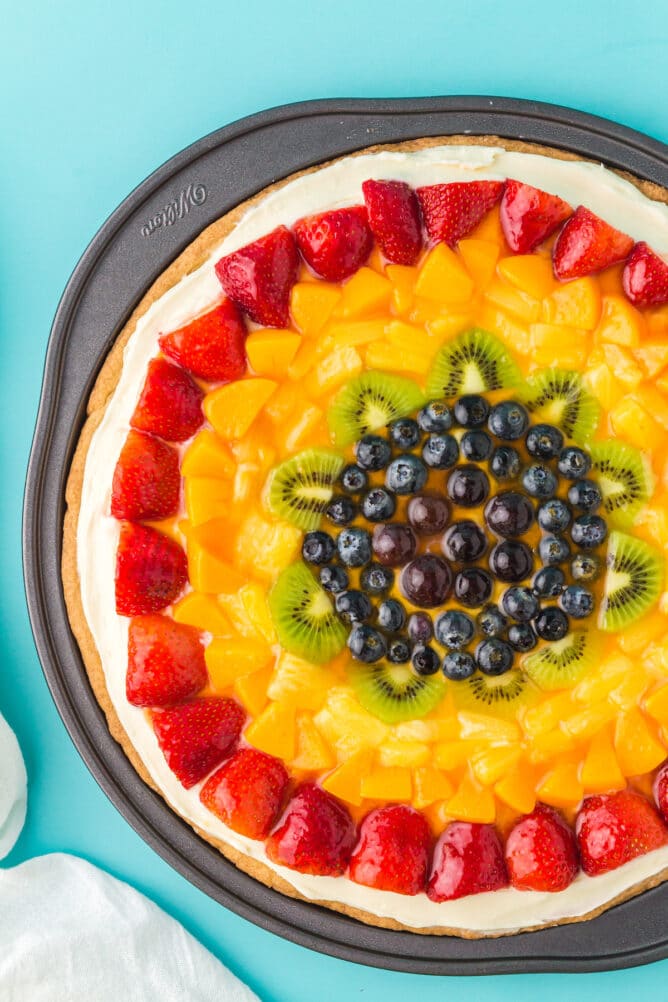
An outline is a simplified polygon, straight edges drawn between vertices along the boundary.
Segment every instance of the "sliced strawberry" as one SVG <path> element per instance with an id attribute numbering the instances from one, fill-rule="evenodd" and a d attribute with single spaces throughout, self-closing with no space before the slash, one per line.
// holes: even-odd
<path id="1" fill-rule="evenodd" d="M 256 323 L 269 327 L 286 327 L 289 321 L 289 299 L 291 289 L 296 280 L 299 259 L 293 235 L 285 226 L 279 226 L 268 234 L 232 253 L 221 258 L 215 266 L 217 276 L 226 294 Z"/>
<path id="2" fill-rule="evenodd" d="M 187 790 L 200 781 L 232 752 L 238 740 L 245 718 L 245 712 L 239 704 L 230 698 L 206 697 L 179 706 L 154 711 L 152 717 L 154 731 L 168 766 Z"/>
<path id="3" fill-rule="evenodd" d="M 181 442 L 191 437 L 204 421 L 201 404 L 203 393 L 188 373 L 160 357 L 149 361 L 146 379 L 130 423 L 133 428 L 160 436 L 168 441 Z"/>
<path id="4" fill-rule="evenodd" d="M 263 839 L 268 835 L 280 812 L 289 778 L 286 768 L 279 759 L 252 748 L 244 748 L 239 750 L 208 779 L 200 793 L 200 801 L 233 830 L 253 839 Z"/>
<path id="5" fill-rule="evenodd" d="M 583 869 L 591 877 L 612 870 L 641 855 L 668 844 L 668 829 L 647 799 L 633 790 L 627 789 L 612 794 L 591 796 L 585 799 L 576 819 L 576 833 Z"/>
<path id="6" fill-rule="evenodd" d="M 626 295 L 633 304 L 639 307 L 655 306 L 668 303 L 668 263 L 661 257 L 650 249 L 646 242 L 638 242 L 632 250 L 626 262 L 622 277 L 623 288 Z"/>
<path id="7" fill-rule="evenodd" d="M 115 469 L 112 482 L 111 513 L 116 519 L 132 521 L 165 519 L 173 515 L 178 511 L 180 487 L 179 457 L 175 449 L 150 435 L 130 429 Z"/>
<path id="8" fill-rule="evenodd" d="M 492 891 L 508 886 L 509 881 L 504 858 L 504 852 L 498 833 L 493 825 L 464 822 L 451 822 L 436 843 L 427 894 L 431 900 L 438 902 L 483 892 Z"/>
<path id="9" fill-rule="evenodd" d="M 299 249 L 305 261 L 316 275 L 328 281 L 339 282 L 351 276 L 365 263 L 373 247 L 373 239 L 365 206 L 353 206 L 302 218 L 295 223 L 294 231 Z"/>
<path id="10" fill-rule="evenodd" d="M 430 240 L 434 243 L 445 241 L 451 247 L 473 230 L 483 218 L 501 198 L 504 186 L 504 182 L 490 181 L 473 181 L 439 184 L 418 188 L 417 193 L 426 229 Z"/>
<path id="11" fill-rule="evenodd" d="M 653 786 L 653 793 L 655 802 L 664 820 L 668 823 L 668 761 L 661 766 L 656 775 Z"/>
<path id="12" fill-rule="evenodd" d="M 423 815 L 416 810 L 405 805 L 392 805 L 369 812 L 360 825 L 358 842 L 351 857 L 349 875 L 352 880 L 363 885 L 407 895 L 415 895 L 426 888 L 430 849 L 432 840 L 429 826 Z"/>
<path id="13" fill-rule="evenodd" d="M 317 785 L 308 782 L 299 787 L 290 801 L 277 827 L 266 842 L 266 853 L 272 861 L 305 873 L 335 876 L 344 872 L 355 842 L 355 826 L 345 806 Z"/>
<path id="14" fill-rule="evenodd" d="M 128 701 L 135 706 L 148 707 L 163 707 L 183 702 L 193 697 L 206 683 L 208 678 L 200 632 L 191 626 L 180 624 L 165 616 L 152 614 L 133 618 L 129 624 L 128 647 L 128 665 L 126 677 L 126 693 Z"/>
<path id="15" fill-rule="evenodd" d="M 245 349 L 246 328 L 236 305 L 229 299 L 225 299 L 212 310 L 192 320 L 189 324 L 174 331 L 160 336 L 159 343 L 163 352 L 196 377 L 213 382 L 227 382 L 237 380 L 245 373 L 247 365 Z"/>
<path id="16" fill-rule="evenodd" d="M 561 281 L 582 277 L 598 272 L 623 260 L 629 253 L 634 244 L 632 238 L 614 228 L 583 206 L 579 206 L 561 230 L 554 245 L 552 254 L 554 274 Z"/>
<path id="17" fill-rule="evenodd" d="M 377 242 L 386 259 L 391 262 L 403 265 L 413 265 L 417 259 L 422 247 L 422 240 L 420 206 L 415 192 L 408 184 L 398 181 L 388 181 L 366 180 L 362 186 L 370 227 Z"/>
<path id="18" fill-rule="evenodd" d="M 512 829 L 506 841 L 505 854 L 510 882 L 516 889 L 555 892 L 563 890 L 571 884 L 578 871 L 578 858 L 574 834 L 563 818 L 556 810 L 544 805 L 538 805 L 532 813 L 523 817 Z"/>
<path id="19" fill-rule="evenodd" d="M 508 246 L 516 253 L 527 254 L 548 237 L 574 212 L 571 206 L 559 197 L 513 179 L 507 179 L 500 207 L 500 218 L 503 231 Z"/>
<path id="20" fill-rule="evenodd" d="M 115 587 L 116 611 L 120 616 L 134 616 L 157 612 L 173 602 L 180 594 L 187 581 L 187 560 L 184 552 L 178 543 L 151 527 L 126 522 L 121 525 L 116 564 Z"/>

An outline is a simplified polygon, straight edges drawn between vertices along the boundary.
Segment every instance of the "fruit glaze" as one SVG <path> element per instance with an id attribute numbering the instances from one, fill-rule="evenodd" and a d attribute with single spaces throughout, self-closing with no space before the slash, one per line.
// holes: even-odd
<path id="1" fill-rule="evenodd" d="M 491 935 L 586 917 L 663 877 L 668 863 L 668 600 L 663 581 L 668 539 L 668 268 L 668 209 L 613 173 L 593 164 L 485 147 L 435 146 L 347 158 L 299 177 L 256 202 L 205 263 L 150 306 L 125 348 L 123 371 L 88 451 L 76 536 L 84 613 L 100 655 L 110 700 L 149 776 L 177 811 L 245 868 L 283 889 L 383 924 L 466 935 Z"/>

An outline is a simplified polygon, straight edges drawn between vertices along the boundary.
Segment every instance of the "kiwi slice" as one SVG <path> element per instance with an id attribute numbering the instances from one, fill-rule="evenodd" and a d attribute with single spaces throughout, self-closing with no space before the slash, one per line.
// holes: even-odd
<path id="1" fill-rule="evenodd" d="M 609 536 L 603 597 L 600 608 L 599 623 L 601 629 L 610 632 L 619 631 L 644 615 L 658 599 L 661 591 L 663 576 L 663 559 L 661 554 L 646 542 L 618 531 L 613 531 Z"/>
<path id="2" fill-rule="evenodd" d="M 654 484 L 651 468 L 642 453 L 633 447 L 624 443 L 611 440 L 592 444 L 589 449 L 595 474 L 603 497 L 603 506 L 605 513 L 621 526 L 630 526 L 633 522 L 634 517 L 653 492 Z"/>
<path id="3" fill-rule="evenodd" d="M 519 369 L 503 344 L 497 337 L 482 329 L 474 328 L 465 332 L 440 348 L 427 378 L 427 393 L 430 398 L 444 397 L 451 398 L 467 393 L 477 393 L 520 385 L 521 380 Z"/>
<path id="4" fill-rule="evenodd" d="M 347 629 L 338 617 L 327 593 L 319 584 L 307 566 L 299 560 L 285 568 L 278 577 L 269 595 L 269 606 L 280 644 L 289 652 L 314 663 L 326 663 L 342 650 L 346 643 Z"/>
<path id="5" fill-rule="evenodd" d="M 385 661 L 369 665 L 354 665 L 350 670 L 350 678 L 359 700 L 363 707 L 384 722 L 390 724 L 422 717 L 436 706 L 444 695 L 446 684 L 441 674 L 426 676 L 417 676 L 409 664 L 391 664 Z"/>
<path id="6" fill-rule="evenodd" d="M 379 371 L 370 370 L 353 379 L 339 391 L 328 410 L 328 423 L 335 442 L 342 446 L 349 445 L 368 432 L 382 428 L 398 417 L 406 416 L 421 407 L 425 399 L 424 394 L 416 383 L 406 378 Z"/>
<path id="7" fill-rule="evenodd" d="M 569 437 L 578 442 L 585 442 L 592 436 L 599 422 L 600 408 L 595 398 L 585 389 L 580 375 L 573 371 L 550 368 L 536 373 L 527 379 L 522 399 L 529 411 L 536 415 L 539 419 L 558 426 Z"/>
<path id="8" fill-rule="evenodd" d="M 453 683 L 451 689 L 457 709 L 504 717 L 514 717 L 519 709 L 532 704 L 536 697 L 536 690 L 523 672 L 515 667 L 499 676 L 489 676 L 477 671 L 467 679 Z"/>
<path id="9" fill-rule="evenodd" d="M 593 631 L 579 630 L 568 634 L 561 640 L 551 642 L 525 657 L 522 666 L 525 672 L 540 689 L 548 691 L 573 687 L 597 661 L 601 645 Z"/>
<path id="10" fill-rule="evenodd" d="M 288 459 L 274 469 L 270 482 L 268 499 L 271 510 L 277 515 L 293 523 L 305 532 L 316 529 L 333 495 L 333 487 L 344 464 L 344 459 L 337 453 L 327 449 L 310 448 Z"/>

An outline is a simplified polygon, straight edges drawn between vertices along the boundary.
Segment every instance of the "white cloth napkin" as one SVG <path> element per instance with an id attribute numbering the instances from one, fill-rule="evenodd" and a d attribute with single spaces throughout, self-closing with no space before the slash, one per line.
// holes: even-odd
<path id="1" fill-rule="evenodd" d="M 5 857 L 11 850 L 19 835 L 25 821 L 27 796 L 27 778 L 24 762 L 16 737 L 4 718 L 0 714 L 0 859 Z"/>

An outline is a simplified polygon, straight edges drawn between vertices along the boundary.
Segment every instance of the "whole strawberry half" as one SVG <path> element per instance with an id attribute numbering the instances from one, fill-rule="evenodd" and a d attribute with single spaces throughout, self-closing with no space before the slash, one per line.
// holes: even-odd
<path id="1" fill-rule="evenodd" d="M 176 514 L 179 505 L 180 483 L 179 460 L 176 450 L 164 442 L 150 435 L 130 429 L 113 474 L 111 501 L 111 515 L 117 519 L 131 521 L 164 519 Z"/>
<path id="2" fill-rule="evenodd" d="M 640 307 L 654 306 L 668 303 L 668 263 L 651 250 L 646 242 L 639 242 L 633 248 L 626 262 L 622 277 L 623 288 L 626 295 L 633 304 Z"/>
<path id="3" fill-rule="evenodd" d="M 246 328 L 236 305 L 229 299 L 224 299 L 217 307 L 173 332 L 161 335 L 159 342 L 162 352 L 196 377 L 213 382 L 227 382 L 239 379 L 246 372 L 247 364 L 245 349 Z"/>
<path id="4" fill-rule="evenodd" d="M 289 321 L 289 303 L 290 291 L 296 280 L 299 258 L 293 235 L 285 226 L 279 226 L 268 234 L 232 253 L 221 258 L 215 266 L 217 276 L 226 294 L 256 323 L 269 327 L 286 327 Z"/>
<path id="5" fill-rule="evenodd" d="M 345 806 L 321 788 L 313 783 L 307 783 L 298 788 L 288 805 L 276 828 L 266 842 L 267 855 L 274 862 L 305 873 L 335 876 L 344 873 L 355 841 L 355 826 Z"/>
<path id="6" fill-rule="evenodd" d="M 245 712 L 239 704 L 230 698 L 207 697 L 167 709 L 155 710 L 152 716 L 153 727 L 160 747 L 169 767 L 184 787 L 188 789 L 201 780 L 233 751 L 239 737 L 245 718 Z"/>
<path id="7" fill-rule="evenodd" d="M 504 188 L 504 182 L 488 181 L 472 181 L 433 185 L 418 188 L 417 193 L 425 225 L 430 241 L 434 243 L 445 241 L 451 247 L 473 230 L 500 199 Z"/>
<path id="8" fill-rule="evenodd" d="M 583 870 L 591 877 L 612 870 L 633 859 L 668 843 L 668 829 L 647 799 L 637 792 L 627 789 L 612 794 L 592 796 L 585 799 L 576 819 L 576 834 Z"/>
<path id="9" fill-rule="evenodd" d="M 116 612 L 122 616 L 135 616 L 157 612 L 173 602 L 180 594 L 187 581 L 187 561 L 185 553 L 176 542 L 153 528 L 126 522 L 121 525 L 116 561 L 115 588 Z"/>
<path id="10" fill-rule="evenodd" d="M 289 778 L 286 768 L 279 759 L 252 748 L 244 748 L 239 750 L 208 779 L 200 793 L 200 801 L 233 830 L 253 839 L 264 839 L 274 824 L 281 809 Z"/>
<path id="11" fill-rule="evenodd" d="M 130 423 L 133 428 L 156 435 L 169 441 L 180 442 L 190 438 L 205 420 L 201 405 L 203 392 L 186 371 L 162 358 L 156 358 L 149 362 L 146 379 Z"/>
<path id="12" fill-rule="evenodd" d="M 415 895 L 426 888 L 430 849 L 432 840 L 429 826 L 423 815 L 416 810 L 405 805 L 392 805 L 371 811 L 363 820 L 360 826 L 358 842 L 350 859 L 349 878 L 360 884 L 407 895 Z"/>
<path id="13" fill-rule="evenodd" d="M 554 232 L 573 212 L 571 206 L 559 197 L 513 179 L 508 179 L 504 191 L 500 206 L 500 219 L 505 239 L 510 249 L 519 254 L 527 254 Z"/>
<path id="14" fill-rule="evenodd" d="M 668 822 L 668 762 L 665 762 L 656 774 L 653 786 L 653 793 L 655 802 L 664 820 Z"/>
<path id="15" fill-rule="evenodd" d="M 191 626 L 180 624 L 165 616 L 152 614 L 135 617 L 130 621 L 128 639 L 128 664 L 126 676 L 126 693 L 128 701 L 135 706 L 148 707 L 160 707 L 169 706 L 190 699 L 206 684 L 208 678 L 200 632 Z"/>
<path id="16" fill-rule="evenodd" d="M 316 275 L 328 281 L 335 282 L 341 281 L 351 276 L 365 263 L 373 247 L 373 239 L 365 206 L 353 206 L 302 218 L 295 223 L 294 232 L 300 252 L 306 262 Z"/>
<path id="17" fill-rule="evenodd" d="M 500 889 L 508 886 L 509 881 L 504 858 L 504 850 L 494 825 L 463 822 L 457 821 L 448 825 L 436 844 L 427 892 L 430 899 L 437 902 L 456 899 L 468 895 Z"/>
<path id="18" fill-rule="evenodd" d="M 538 805 L 534 811 L 517 822 L 508 835 L 505 848 L 505 857 L 511 885 L 518 889 L 554 892 L 563 890 L 571 884 L 578 871 L 578 858 L 574 834 L 563 818 L 556 810 L 544 805 Z"/>
<path id="19" fill-rule="evenodd" d="M 583 206 L 579 206 L 558 235 L 552 253 L 554 276 L 563 281 L 586 276 L 600 271 L 623 260 L 633 248 L 633 239 L 614 228 Z"/>
<path id="20" fill-rule="evenodd" d="M 422 248 L 422 237 L 420 208 L 416 193 L 408 184 L 398 181 L 388 181 L 366 180 L 362 186 L 370 227 L 374 237 L 386 259 L 393 263 L 410 266 L 415 263 Z"/>

